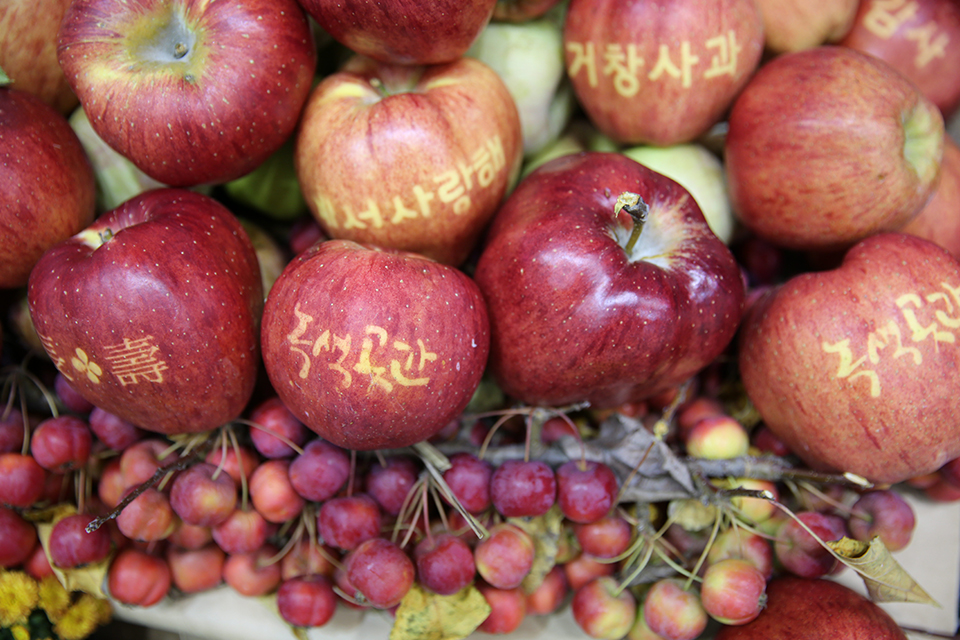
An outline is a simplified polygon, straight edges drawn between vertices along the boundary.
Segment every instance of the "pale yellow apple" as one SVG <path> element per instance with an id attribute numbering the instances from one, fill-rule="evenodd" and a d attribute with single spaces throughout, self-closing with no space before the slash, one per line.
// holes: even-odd
<path id="1" fill-rule="evenodd" d="M 843 38 L 852 26 L 859 4 L 859 0 L 756 0 L 763 16 L 766 48 L 771 52 L 776 54 L 801 50 L 836 42 Z"/>

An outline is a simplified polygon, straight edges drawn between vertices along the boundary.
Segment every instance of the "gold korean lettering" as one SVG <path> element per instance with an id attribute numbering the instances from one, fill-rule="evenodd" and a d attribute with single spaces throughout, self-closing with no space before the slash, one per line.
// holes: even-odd
<path id="1" fill-rule="evenodd" d="M 311 362 L 310 357 L 306 352 L 297 345 L 311 345 L 310 341 L 303 339 L 309 325 L 313 321 L 313 317 L 301 311 L 299 301 L 294 306 L 293 312 L 297 319 L 297 326 L 290 332 L 286 336 L 287 341 L 291 344 L 290 351 L 297 353 L 304 359 L 298 374 L 301 379 L 305 379 L 308 376 Z"/>
<path id="2" fill-rule="evenodd" d="M 940 331 L 936 320 L 927 326 L 921 324 L 914 311 L 909 305 L 919 308 L 924 304 L 917 294 L 910 293 L 902 296 L 896 300 L 896 304 L 900 308 L 908 327 L 912 331 L 911 338 L 914 342 L 920 342 L 932 336 L 937 350 L 940 342 L 955 343 L 955 337 L 951 332 Z"/>
<path id="3" fill-rule="evenodd" d="M 636 96 L 640 86 L 638 72 L 643 65 L 644 61 L 638 54 L 636 44 L 630 43 L 625 46 L 619 43 L 611 43 L 606 45 L 603 57 L 605 63 L 601 73 L 613 77 L 614 88 L 619 95 L 626 97 Z"/>
<path id="4" fill-rule="evenodd" d="M 721 35 L 708 39 L 705 43 L 706 49 L 716 49 L 716 53 L 711 56 L 710 66 L 703 74 L 703 78 L 712 78 L 722 75 L 736 75 L 738 55 L 743 49 L 737 42 L 736 35 L 733 30 L 729 30 L 726 35 Z"/>
<path id="5" fill-rule="evenodd" d="M 691 68 L 699 62 L 699 57 L 692 54 L 689 41 L 682 41 L 680 48 L 680 66 L 676 65 L 672 60 L 668 46 L 664 44 L 660 45 L 657 59 L 648 76 L 649 80 L 653 81 L 658 79 L 665 73 L 675 79 L 679 79 L 684 88 L 689 88 L 692 83 Z"/>
<path id="6" fill-rule="evenodd" d="M 866 377 L 870 383 L 870 397 L 878 397 L 880 393 L 880 385 L 878 376 L 875 371 L 865 369 L 857 371 L 867 360 L 867 356 L 862 356 L 854 361 L 852 352 L 849 346 L 850 340 L 845 339 L 835 343 L 822 342 L 821 347 L 825 353 L 840 355 L 840 362 L 835 376 L 840 379 L 848 379 L 852 381 L 859 377 Z"/>
<path id="7" fill-rule="evenodd" d="M 327 364 L 328 369 L 332 370 L 338 373 L 342 376 L 341 383 L 341 388 L 347 388 L 351 386 L 352 382 L 352 374 L 345 368 L 344 363 L 350 352 L 351 344 L 351 336 L 348 334 L 344 337 L 334 335 L 328 330 L 324 330 L 313 344 L 312 351 L 312 355 L 315 357 L 319 356 L 322 351 L 339 351 L 340 354 L 336 361 Z"/>
<path id="8" fill-rule="evenodd" d="M 372 362 L 371 357 L 374 347 L 373 337 L 376 337 L 380 347 L 384 347 L 388 339 L 386 330 L 378 326 L 368 325 L 365 329 L 365 336 L 362 341 L 358 362 L 354 365 L 353 370 L 362 375 L 370 375 L 370 386 L 376 385 L 388 392 L 393 391 L 393 384 L 383 377 L 388 368 L 384 366 L 375 366 Z"/>
<path id="9" fill-rule="evenodd" d="M 125 337 L 121 344 L 105 346 L 105 358 L 110 364 L 110 372 L 117 377 L 123 387 L 129 384 L 135 384 L 142 380 L 155 383 L 160 383 L 164 381 L 163 372 L 169 369 L 165 362 L 157 357 L 160 348 L 152 343 L 153 336 L 149 335 L 142 338 L 134 340 Z"/>
<path id="10" fill-rule="evenodd" d="M 585 70 L 589 87 L 597 87 L 597 74 L 595 46 L 593 42 L 582 43 L 578 42 L 568 42 L 565 47 L 568 54 L 572 54 L 572 59 L 569 60 L 568 67 L 568 75 L 572 78 L 577 76 L 581 69 Z"/>
<path id="11" fill-rule="evenodd" d="M 956 317 L 951 317 L 946 314 L 954 312 L 954 302 L 960 307 L 960 287 L 955 288 L 946 283 L 941 283 L 941 285 L 950 295 L 941 292 L 937 292 L 927 295 L 926 300 L 931 303 L 942 301 L 946 308 L 946 312 L 939 309 L 936 310 L 934 315 L 938 322 L 949 328 L 954 329 L 960 328 L 960 314 Z"/>
<path id="12" fill-rule="evenodd" d="M 950 39 L 946 32 L 937 33 L 937 24 L 931 21 L 926 24 L 908 29 L 905 34 L 906 39 L 917 43 L 917 54 L 914 60 L 915 67 L 922 68 L 931 62 L 935 58 L 944 58 Z"/>
<path id="13" fill-rule="evenodd" d="M 880 38 L 889 39 L 905 23 L 914 17 L 919 9 L 918 3 L 913 0 L 873 0 L 863 18 L 863 25 L 869 31 Z"/>

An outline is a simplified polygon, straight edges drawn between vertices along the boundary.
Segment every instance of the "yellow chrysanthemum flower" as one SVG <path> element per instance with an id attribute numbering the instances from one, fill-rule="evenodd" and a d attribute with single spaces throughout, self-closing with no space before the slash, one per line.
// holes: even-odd
<path id="1" fill-rule="evenodd" d="M 101 601 L 89 594 L 83 592 L 75 603 L 68 609 L 63 614 L 53 627 L 55 633 L 63 640 L 82 640 L 91 634 L 101 623 L 103 613 Z"/>
<path id="2" fill-rule="evenodd" d="M 36 581 L 23 571 L 2 571 L 0 575 L 0 627 L 8 627 L 25 623 L 37 604 L 38 598 L 38 586 Z"/>
<path id="3" fill-rule="evenodd" d="M 68 608 L 71 603 L 71 595 L 62 585 L 56 576 L 51 575 L 42 579 L 39 584 L 38 599 L 38 604 L 46 613 L 51 622 L 56 622 Z"/>
<path id="4" fill-rule="evenodd" d="M 10 630 L 14 640 L 31 640 L 30 635 L 30 631 L 26 626 L 22 625 L 14 625 Z"/>

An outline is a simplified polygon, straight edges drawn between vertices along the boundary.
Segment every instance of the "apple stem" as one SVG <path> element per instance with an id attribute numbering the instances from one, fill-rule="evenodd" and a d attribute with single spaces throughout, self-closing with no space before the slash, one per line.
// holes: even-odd
<path id="1" fill-rule="evenodd" d="M 636 243 L 639 238 L 648 215 L 649 207 L 643 200 L 639 194 L 628 192 L 624 192 L 618 196 L 614 209 L 615 215 L 618 215 L 621 211 L 625 211 L 630 215 L 634 222 L 630 236 L 625 247 L 627 254 L 631 253 Z"/>
<path id="2" fill-rule="evenodd" d="M 383 98 L 389 97 L 390 93 L 386 89 L 382 81 L 378 78 L 371 78 L 369 82 L 372 87 L 376 90 L 379 95 Z"/>

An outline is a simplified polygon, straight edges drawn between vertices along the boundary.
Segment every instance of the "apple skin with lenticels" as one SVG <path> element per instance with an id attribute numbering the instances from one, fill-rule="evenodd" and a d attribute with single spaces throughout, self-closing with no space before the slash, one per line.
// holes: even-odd
<path id="1" fill-rule="evenodd" d="M 476 284 L 463 272 L 415 253 L 382 249 L 345 240 L 330 240 L 317 243 L 296 257 L 275 282 L 265 305 L 262 333 L 263 358 L 268 376 L 281 400 L 305 425 L 330 442 L 347 449 L 370 450 L 408 446 L 429 438 L 462 412 L 478 386 L 486 363 L 489 345 L 489 328 L 486 307 Z"/>
<path id="2" fill-rule="evenodd" d="M 562 157 L 542 165 L 522 181 L 494 218 L 474 276 L 487 301 L 491 322 L 490 370 L 506 394 L 532 405 L 558 405 L 586 401 L 597 407 L 612 407 L 639 400 L 685 381 L 722 353 L 733 337 L 741 317 L 744 294 L 741 272 L 728 248 L 713 234 L 691 194 L 676 182 L 619 153 L 590 152 Z M 626 192 L 637 193 L 650 208 L 633 250 L 626 249 L 635 224 L 626 211 L 615 212 L 618 198 Z"/>
<path id="3" fill-rule="evenodd" d="M 59 30 L 58 59 L 94 130 L 106 143 L 159 183 L 179 187 L 226 182 L 250 172 L 277 150 L 292 135 L 313 80 L 317 60 L 316 45 L 305 13 L 295 0 L 250 0 L 227 2 L 188 0 L 75 0 L 67 9 Z"/>
<path id="4" fill-rule="evenodd" d="M 296 140 L 294 160 L 298 179 L 310 211 L 328 237 L 419 253 L 445 264 L 459 266 L 478 242 L 483 230 L 517 177 L 523 152 L 520 116 L 508 88 L 490 66 L 467 56 L 449 64 L 425 66 L 392 65 L 355 55 L 338 71 L 321 80 L 306 104 Z"/>
<path id="5" fill-rule="evenodd" d="M 739 366 L 745 390 L 767 426 L 801 458 L 815 468 L 855 473 L 877 483 L 893 483 L 934 471 L 960 454 L 960 396 L 955 392 L 960 383 L 960 262 L 947 251 L 931 242 L 903 233 L 884 233 L 867 238 L 850 249 L 837 269 L 800 274 L 762 295 L 746 316 L 739 337 Z"/>
<path id="6" fill-rule="evenodd" d="M 238 220 L 215 199 L 190 191 L 166 188 L 149 191 L 100 216 L 91 226 L 45 252 L 31 273 L 28 289 L 29 313 L 46 352 L 71 385 L 91 403 L 144 429 L 169 435 L 207 431 L 239 417 L 252 395 L 259 365 L 259 323 L 263 305 L 262 285 L 255 250 Z"/>

